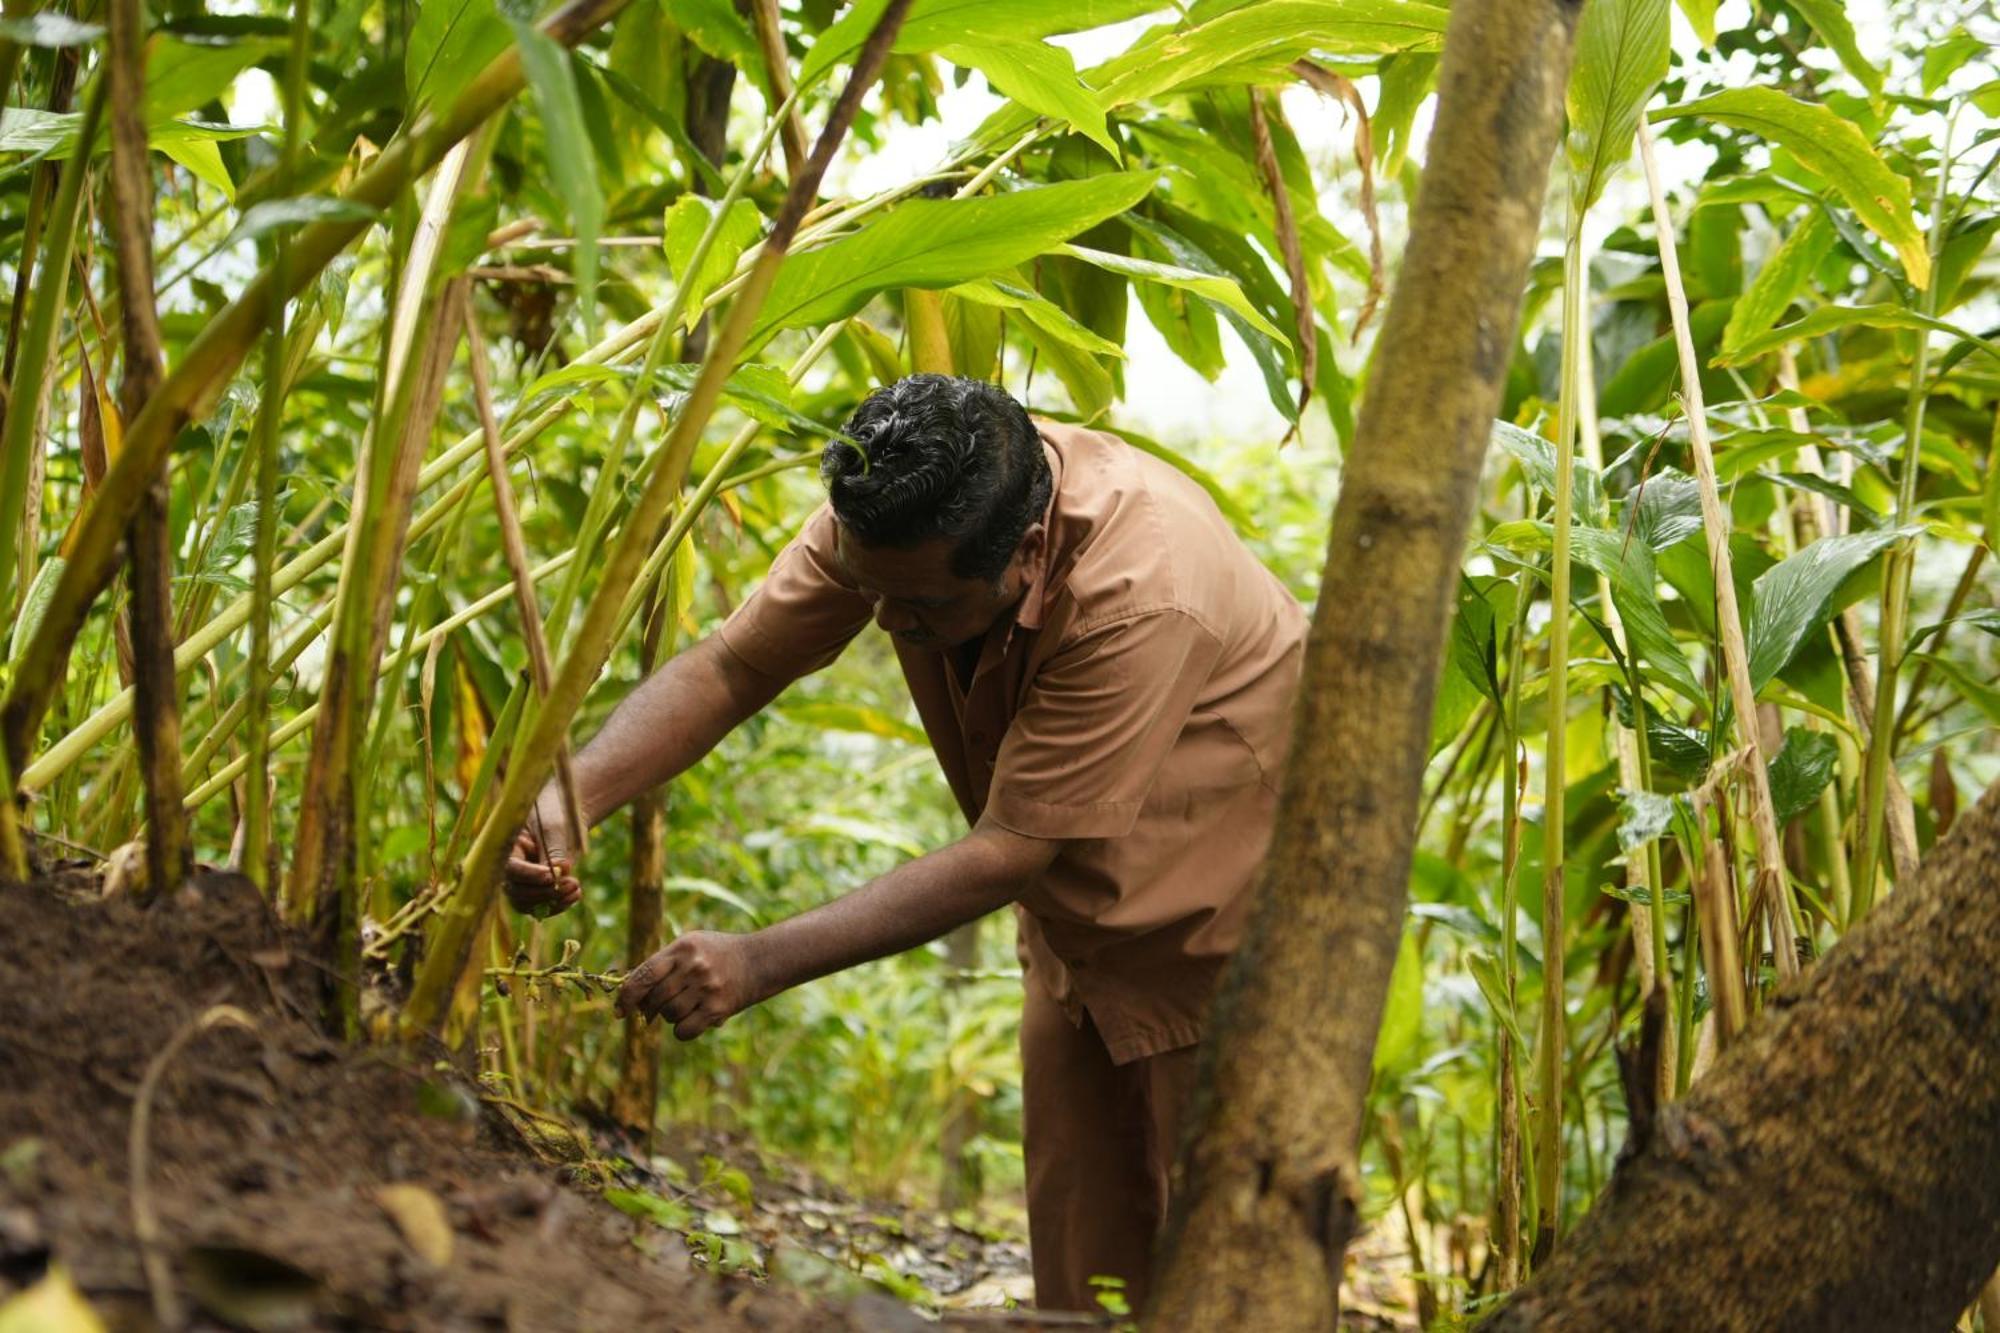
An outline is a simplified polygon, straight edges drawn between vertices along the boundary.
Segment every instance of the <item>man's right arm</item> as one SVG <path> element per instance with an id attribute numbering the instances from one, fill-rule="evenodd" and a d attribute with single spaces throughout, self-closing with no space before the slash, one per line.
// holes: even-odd
<path id="1" fill-rule="evenodd" d="M 677 776 L 705 756 L 724 736 L 775 698 L 787 682 L 750 666 L 716 633 L 681 652 L 636 687 L 573 762 L 580 814 L 592 826 L 641 794 Z M 552 782 L 542 792 L 536 807 L 542 837 L 536 837 L 534 820 L 518 839 L 506 870 L 510 898 L 519 911 L 545 906 L 565 909 L 576 901 L 581 889 L 573 878 L 556 879 L 547 862 L 569 860 L 575 840 L 566 827 L 561 796 Z"/>

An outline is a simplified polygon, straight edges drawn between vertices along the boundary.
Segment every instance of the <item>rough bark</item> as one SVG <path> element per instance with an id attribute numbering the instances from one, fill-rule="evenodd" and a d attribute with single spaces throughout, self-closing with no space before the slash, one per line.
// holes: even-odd
<path id="1" fill-rule="evenodd" d="M 1629 1145 L 1609 1186 L 1564 1251 L 1484 1327 L 1484 1333 L 1575 1330 L 1897 1330 L 1949 1329 L 2000 1261 L 2000 971 L 1993 967 L 1992 941 L 2000 937 L 2000 785 L 1936 847 L 1917 875 L 1846 936 L 1802 982 L 1789 985 L 1683 1100 L 1660 1111 L 1655 1133 Z"/>
<path id="2" fill-rule="evenodd" d="M 1339 1271 L 1359 1200 L 1358 1148 L 1373 1050 L 1401 928 L 1438 666 L 1484 455 L 1511 350 L 1558 130 L 1579 7 L 1567 0 L 1463 0 L 1451 8 L 1436 120 L 1401 274 L 1375 356 L 1375 371 L 1335 513 L 1321 590 L 1310 634 L 1284 793 L 1249 932 L 1219 993 L 1182 1167 L 1185 1181 L 1165 1239 L 1151 1328 L 1321 1330 L 1334 1326 Z"/>

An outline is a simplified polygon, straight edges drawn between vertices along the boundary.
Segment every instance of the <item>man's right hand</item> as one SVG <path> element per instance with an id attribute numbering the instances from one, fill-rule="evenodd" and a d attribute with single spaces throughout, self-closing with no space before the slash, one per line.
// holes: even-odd
<path id="1" fill-rule="evenodd" d="M 539 917 L 553 916 L 577 904 L 581 898 L 581 883 L 574 877 L 568 835 L 560 815 L 551 816 L 544 803 L 537 804 L 542 817 L 531 821 L 517 835 L 504 870 L 506 896 L 517 911 Z"/>

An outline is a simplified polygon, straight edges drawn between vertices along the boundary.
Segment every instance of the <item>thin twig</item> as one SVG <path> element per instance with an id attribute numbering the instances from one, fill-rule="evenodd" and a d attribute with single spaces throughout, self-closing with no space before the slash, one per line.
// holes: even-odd
<path id="1" fill-rule="evenodd" d="M 178 1030 L 148 1065 L 137 1092 L 128 1137 L 130 1197 L 134 1231 L 140 1248 L 142 1265 L 159 1328 L 169 1331 L 183 1326 L 184 1316 L 162 1248 L 161 1227 L 150 1189 L 151 1127 L 153 1105 L 160 1082 L 172 1061 L 197 1036 L 219 1026 L 233 1026 L 255 1034 L 256 1024 L 247 1013 L 231 1005 L 215 1005 Z"/>

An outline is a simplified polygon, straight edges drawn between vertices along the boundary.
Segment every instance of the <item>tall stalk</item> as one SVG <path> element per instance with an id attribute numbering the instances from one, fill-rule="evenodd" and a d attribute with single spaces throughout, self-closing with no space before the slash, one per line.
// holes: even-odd
<path id="1" fill-rule="evenodd" d="M 680 490 L 692 453 L 752 328 L 838 144 L 843 140 L 864 92 L 874 83 L 912 0 L 890 0 L 864 47 L 804 170 L 794 178 L 764 246 L 713 341 L 639 497 L 635 500 L 547 701 L 523 743 L 518 745 L 501 791 L 464 863 L 458 888 L 437 927 L 402 1019 L 406 1033 L 435 1032 L 494 894 L 505 849 L 526 814 L 578 707 L 609 655 L 621 606 L 639 573 L 654 534 Z"/>
<path id="2" fill-rule="evenodd" d="M 1765 912 L 1777 974 L 1784 981 L 1799 974 L 1795 910 L 1773 803 L 1749 670 L 1743 623 L 1737 601 L 1729 546 L 1730 520 L 1720 501 L 1700 379 L 1700 366 L 1689 328 L 1688 306 L 1677 258 L 1674 231 L 1656 161 L 1650 129 L 1642 119 L 1638 126 L 1639 151 L 1648 184 L 1662 268 L 1678 351 L 1689 433 L 1715 587 L 1717 632 L 1736 721 L 1746 755 L 1742 762 L 1756 844 L 1756 895 Z"/>
<path id="3" fill-rule="evenodd" d="M 1566 764 L 1574 456 L 1578 403 L 1578 358 L 1572 349 L 1588 340 L 1584 332 L 1580 240 L 1573 233 L 1565 250 L 1564 348 L 1558 416 L 1552 544 L 1543 843 L 1543 979 L 1540 1044 L 1536 1054 L 1537 1089 L 1535 1163 L 1538 1222 L 1534 1254 L 1538 1260 L 1552 1249 L 1560 1234 L 1561 1208 L 1563 1077 L 1567 1024 L 1564 986 L 1566 815 Z"/>
<path id="4" fill-rule="evenodd" d="M 1873 902 L 1880 868 L 1882 833 L 1889 775 L 1895 761 L 1897 684 L 1906 649 L 1908 602 L 1916 552 L 1915 539 L 1906 535 L 1891 548 L 1885 562 L 1880 605 L 1878 659 L 1869 742 L 1865 751 L 1855 859 L 1850 873 L 1854 920 L 1865 916 Z M 1894 521 L 1899 528 L 1909 525 L 1913 519 L 1921 457 L 1923 425 L 1928 396 L 1929 331 L 1921 327 L 1915 330 L 1915 351 L 1906 393 L 1904 444 L 1897 487 Z M 1933 275 L 1941 252 L 1946 211 L 1946 189 L 1952 163 L 1950 136 L 1956 120 L 1948 121 L 1937 175 L 1927 247 Z M 1936 317 L 1938 284 L 1934 276 L 1923 290 L 1920 303 L 1923 316 Z"/>
<path id="5" fill-rule="evenodd" d="M 284 398 L 287 290 L 290 260 L 289 239 L 282 228 L 274 236 L 262 381 L 265 387 L 254 425 L 255 475 L 255 525 L 252 541 L 253 569 L 250 597 L 250 640 L 247 672 L 248 772 L 243 811 L 244 835 L 240 868 L 267 894 L 274 887 L 271 844 L 269 753 L 267 740 L 272 685 L 271 628 L 277 549 L 278 452 Z M 277 198 L 288 195 L 297 157 L 304 106 L 304 82 L 311 23 L 311 0 L 294 0 L 283 92 L 283 137 L 273 185 Z"/>

